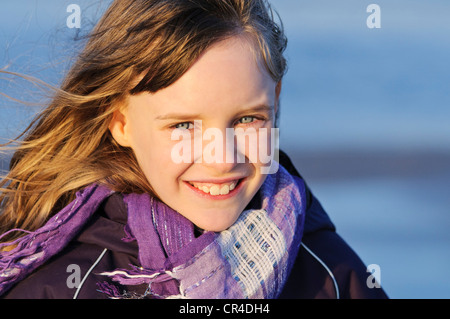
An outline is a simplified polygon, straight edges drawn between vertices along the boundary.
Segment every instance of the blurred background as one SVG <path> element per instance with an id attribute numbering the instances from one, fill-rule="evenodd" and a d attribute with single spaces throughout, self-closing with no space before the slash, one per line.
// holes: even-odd
<path id="1" fill-rule="evenodd" d="M 282 19 L 290 42 L 287 52 L 289 70 L 284 80 L 280 121 L 281 148 L 289 154 L 299 170 L 334 222 L 340 235 L 354 248 L 366 265 L 377 264 L 381 270 L 381 284 L 391 298 L 450 298 L 450 277 L 447 273 L 450 256 L 450 107 L 450 3 L 446 0 L 379 0 L 375 1 L 347 0 L 271 0 Z M 78 0 L 23 0 L 19 2 L 2 1 L 0 8 L 0 68 L 36 77 L 52 85 L 58 85 L 83 42 L 75 40 L 90 30 L 110 1 Z M 5 98 L 0 98 L 0 138 L 12 138 L 25 128 L 38 108 L 17 103 Z M 32 103 L 45 103 L 46 97 L 40 89 L 18 79 L 0 79 L 0 93 Z M 69 4 L 77 4 L 81 9 L 81 29 L 67 27 L 66 21 L 71 13 L 66 11 Z M 375 12 L 366 12 L 369 4 L 378 4 L 380 28 L 368 28 L 367 19 Z M 4 154 L 0 169 L 7 169 L 7 160 Z"/>

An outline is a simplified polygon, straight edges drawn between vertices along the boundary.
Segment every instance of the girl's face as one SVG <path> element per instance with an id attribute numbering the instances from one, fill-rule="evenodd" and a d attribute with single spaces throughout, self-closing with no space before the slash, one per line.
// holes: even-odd
<path id="1" fill-rule="evenodd" d="M 213 231 L 223 231 L 233 224 L 257 192 L 266 178 L 261 169 L 265 165 L 260 161 L 250 161 L 250 151 L 256 151 L 251 145 L 240 149 L 235 142 L 233 147 L 225 142 L 226 129 L 252 129 L 258 136 L 261 128 L 265 128 L 269 134 L 274 125 L 274 120 L 280 87 L 256 61 L 248 41 L 237 37 L 219 43 L 210 48 L 177 82 L 153 94 L 147 92 L 128 97 L 128 108 L 116 113 L 109 127 L 114 137 L 122 146 L 131 147 L 143 172 L 159 198 L 173 209 L 177 211 L 202 229 Z M 180 154 L 181 139 L 172 137 L 175 130 L 186 134 L 183 142 L 190 145 L 191 154 L 189 163 L 177 161 L 175 154 Z M 211 145 L 223 145 L 223 160 L 213 160 L 204 158 L 206 153 L 216 155 L 219 148 L 211 152 Z M 219 141 L 197 139 L 208 130 L 215 132 L 221 132 L 224 139 Z M 237 152 L 245 156 L 245 162 L 235 160 Z M 227 151 L 234 154 L 234 159 L 226 158 Z"/>

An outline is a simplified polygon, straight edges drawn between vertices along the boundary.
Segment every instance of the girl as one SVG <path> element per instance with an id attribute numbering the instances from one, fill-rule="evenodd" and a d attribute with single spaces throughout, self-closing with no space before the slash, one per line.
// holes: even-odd
<path id="1" fill-rule="evenodd" d="M 50 104 L 30 125 L 12 158 L 9 171 L 1 183 L 1 212 L 0 294 L 5 298 L 245 298 L 385 297 L 383 290 L 368 290 L 364 264 L 336 234 L 332 224 L 283 152 L 279 157 L 280 167 L 267 175 L 267 164 L 254 153 L 272 146 L 273 138 L 262 133 L 275 126 L 286 59 L 282 56 L 287 43 L 281 26 L 275 23 L 269 5 L 262 0 L 118 0 L 113 2 L 90 36 L 89 41 Z M 198 153 L 197 141 L 212 139 L 205 134 L 209 128 L 227 135 L 228 130 L 249 132 L 239 144 L 237 132 L 231 143 L 215 136 L 213 147 L 204 144 Z M 180 144 L 189 161 L 176 161 Z"/>

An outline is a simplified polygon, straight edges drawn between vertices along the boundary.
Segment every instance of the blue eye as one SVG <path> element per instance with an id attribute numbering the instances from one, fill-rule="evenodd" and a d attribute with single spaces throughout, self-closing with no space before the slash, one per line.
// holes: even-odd
<path id="1" fill-rule="evenodd" d="M 184 123 L 179 123 L 173 126 L 175 127 L 173 128 L 180 129 L 184 130 L 193 129 L 193 123 L 189 122 L 182 122 Z"/>
<path id="2" fill-rule="evenodd" d="M 242 124 L 247 124 L 252 123 L 255 119 L 255 117 L 251 116 L 246 116 L 239 119 L 239 123 Z"/>

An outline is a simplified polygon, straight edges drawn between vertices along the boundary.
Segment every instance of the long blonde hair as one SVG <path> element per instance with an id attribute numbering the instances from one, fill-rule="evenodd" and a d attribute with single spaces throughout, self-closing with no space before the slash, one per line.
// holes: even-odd
<path id="1" fill-rule="evenodd" d="M 214 43 L 231 36 L 244 35 L 254 42 L 255 53 L 274 80 L 279 82 L 286 71 L 286 62 L 283 54 L 287 43 L 282 26 L 274 21 L 273 11 L 265 0 L 115 0 L 89 36 L 86 45 L 47 107 L 33 121 L 20 137 L 15 140 L 15 151 L 10 164 L 10 170 L 0 183 L 0 234 L 15 227 L 32 231 L 43 225 L 51 215 L 69 203 L 77 191 L 92 183 L 101 183 L 118 192 L 152 192 L 151 186 L 141 171 L 132 150 L 118 145 L 110 134 L 108 127 L 114 110 L 126 106 L 127 95 L 145 92 L 155 92 L 170 85 L 180 78 L 203 52 Z M 12 143 L 1 145 L 0 150 L 12 147 Z M 4 240 L 16 239 L 14 234 Z"/>

